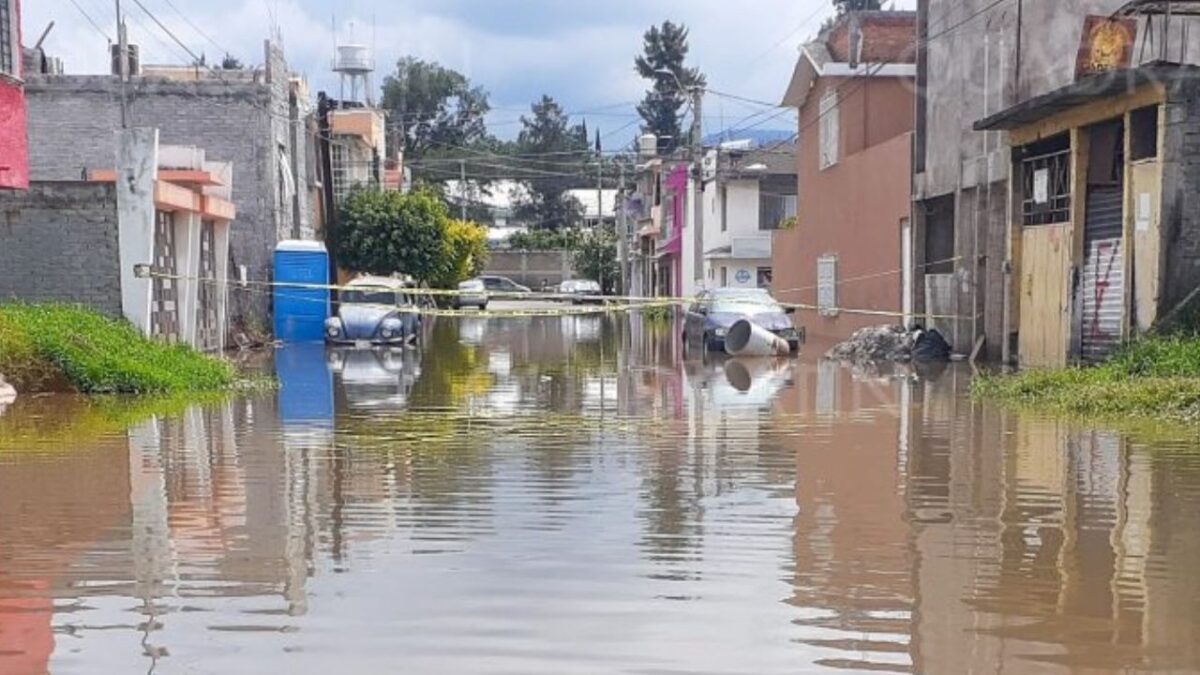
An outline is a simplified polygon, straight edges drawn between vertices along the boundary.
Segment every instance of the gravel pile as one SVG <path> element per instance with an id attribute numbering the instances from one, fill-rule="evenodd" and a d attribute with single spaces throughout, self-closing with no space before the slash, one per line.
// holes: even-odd
<path id="1" fill-rule="evenodd" d="M 826 354 L 827 359 L 857 364 L 886 361 L 898 362 L 919 361 L 944 361 L 950 359 L 950 347 L 937 331 L 910 330 L 898 325 L 885 325 L 864 328 L 857 331 L 847 340 L 837 345 Z"/>

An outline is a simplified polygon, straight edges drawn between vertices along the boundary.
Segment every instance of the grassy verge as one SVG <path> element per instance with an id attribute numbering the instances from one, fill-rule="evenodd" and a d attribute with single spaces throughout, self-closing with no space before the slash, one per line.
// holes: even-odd
<path id="1" fill-rule="evenodd" d="M 145 338 L 126 322 L 113 320 L 81 307 L 61 305 L 0 304 L 0 372 L 21 392 L 51 391 L 69 389 L 88 394 L 170 394 L 223 390 L 238 384 L 237 373 L 231 365 L 184 346 L 162 344 Z"/>
<path id="2" fill-rule="evenodd" d="M 988 375 L 976 379 L 973 386 L 977 396 L 1028 408 L 1080 417 L 1137 420 L 1160 420 L 1200 425 L 1200 337 L 1173 336 L 1148 338 L 1131 343 L 1102 365 L 1090 368 L 1074 368 L 1053 371 L 1032 370 L 1010 375 Z"/>

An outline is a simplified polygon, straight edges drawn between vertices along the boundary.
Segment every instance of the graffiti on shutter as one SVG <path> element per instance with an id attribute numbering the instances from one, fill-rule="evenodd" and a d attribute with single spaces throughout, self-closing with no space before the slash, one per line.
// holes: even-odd
<path id="1" fill-rule="evenodd" d="M 1085 259 L 1080 287 L 1081 325 L 1081 350 L 1083 359 L 1092 362 L 1102 360 L 1111 354 L 1121 343 L 1124 311 L 1123 191 L 1120 186 L 1091 186 L 1088 192 L 1085 231 Z"/>

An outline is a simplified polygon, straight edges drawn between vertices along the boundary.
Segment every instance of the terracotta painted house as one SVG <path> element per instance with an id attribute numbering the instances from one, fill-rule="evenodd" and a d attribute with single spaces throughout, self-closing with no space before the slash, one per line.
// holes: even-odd
<path id="1" fill-rule="evenodd" d="M 863 326 L 904 320 L 909 309 L 904 288 L 912 273 L 905 261 L 912 259 L 906 242 L 911 242 L 911 141 L 914 125 L 915 13 L 895 11 L 848 12 L 816 40 L 803 46 L 782 104 L 799 108 L 798 193 L 797 225 L 792 229 L 775 232 L 772 250 L 773 290 L 781 301 L 811 306 L 797 313 L 797 322 L 805 327 L 810 338 L 841 339 Z M 847 310 L 869 310 L 887 315 L 853 313 Z"/>
<path id="2" fill-rule="evenodd" d="M 20 0 L 0 0 L 0 189 L 27 189 L 29 180 L 28 161 L 27 116 L 22 80 L 22 57 L 20 27 Z"/>

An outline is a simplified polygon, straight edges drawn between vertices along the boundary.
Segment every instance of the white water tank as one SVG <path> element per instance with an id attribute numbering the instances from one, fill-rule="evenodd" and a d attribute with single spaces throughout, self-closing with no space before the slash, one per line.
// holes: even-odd
<path id="1" fill-rule="evenodd" d="M 362 45 L 342 45 L 337 48 L 337 56 L 334 66 L 335 72 L 350 74 L 365 74 L 374 70 L 369 48 Z"/>
<path id="2" fill-rule="evenodd" d="M 639 154 L 641 158 L 646 159 L 651 158 L 657 155 L 658 147 L 658 140 L 656 135 L 652 133 L 647 133 L 639 136 L 638 141 Z"/>

